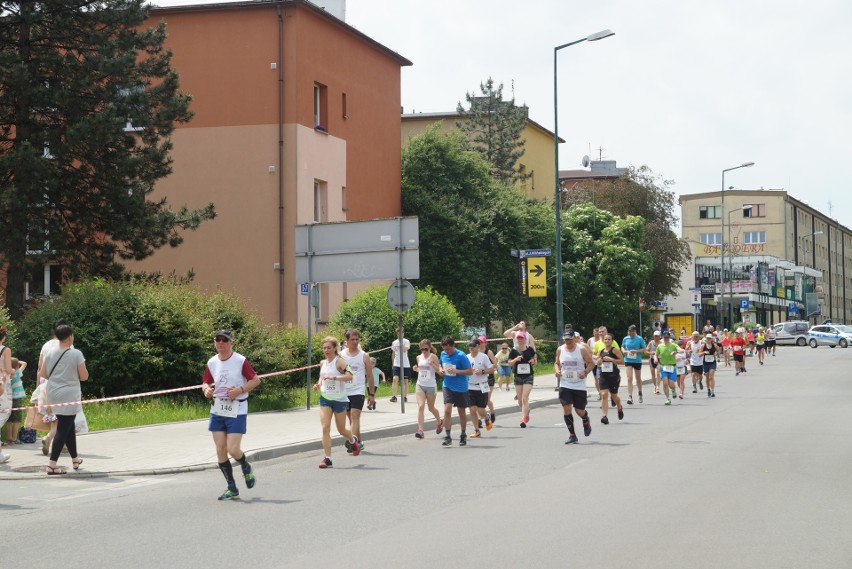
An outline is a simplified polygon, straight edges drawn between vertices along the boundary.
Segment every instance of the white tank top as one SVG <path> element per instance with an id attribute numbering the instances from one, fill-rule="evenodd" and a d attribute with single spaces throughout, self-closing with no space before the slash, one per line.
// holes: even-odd
<path id="1" fill-rule="evenodd" d="M 560 348 L 560 364 L 562 375 L 559 380 L 559 386 L 563 388 L 586 391 L 586 379 L 580 377 L 580 372 L 585 371 L 585 362 L 582 355 L 582 348 L 576 345 L 573 351 L 568 351 L 563 344 Z"/>
<path id="2" fill-rule="evenodd" d="M 418 373 L 417 384 L 423 387 L 436 387 L 437 385 L 435 371 L 434 367 L 430 361 L 430 357 L 424 357 L 421 355 L 417 356 Z"/>
<path id="3" fill-rule="evenodd" d="M 338 356 L 334 356 L 336 357 L 330 362 L 326 360 L 323 361 L 320 372 L 321 384 L 320 391 L 323 398 L 332 401 L 343 400 L 347 399 L 346 386 L 347 382 L 338 380 L 328 379 L 321 379 L 326 376 L 338 376 L 343 375 L 338 371 L 337 367 Z"/>
<path id="4" fill-rule="evenodd" d="M 699 366 L 703 364 L 703 357 L 699 355 L 700 347 L 701 349 L 702 342 L 700 341 L 696 343 L 690 340 L 688 350 L 690 353 L 690 365 Z"/>
<path id="5" fill-rule="evenodd" d="M 478 353 L 475 357 L 469 354 L 467 356 L 469 361 L 470 361 L 473 372 L 471 376 L 469 376 L 469 390 L 477 391 L 481 391 L 481 384 L 486 384 L 487 386 L 488 379 L 487 375 L 483 373 L 477 373 L 491 367 L 491 363 L 490 359 L 486 354 Z"/>
<path id="6" fill-rule="evenodd" d="M 364 362 L 365 353 L 359 348 L 355 355 L 349 355 L 348 349 L 343 350 L 340 355 L 347 363 L 352 370 L 353 378 L 351 382 L 346 383 L 346 391 L 347 395 L 364 395 L 366 384 L 366 368 Z"/>

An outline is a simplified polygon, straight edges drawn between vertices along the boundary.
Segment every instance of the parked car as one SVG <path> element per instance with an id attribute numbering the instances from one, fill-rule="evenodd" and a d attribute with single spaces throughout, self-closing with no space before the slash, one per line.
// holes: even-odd
<path id="1" fill-rule="evenodd" d="M 776 335 L 776 341 L 777 345 L 791 345 L 804 346 L 808 344 L 809 337 L 808 332 L 810 327 L 810 323 L 806 321 L 787 321 L 773 325 Z"/>
<path id="2" fill-rule="evenodd" d="M 809 338 L 808 343 L 813 349 L 821 345 L 827 345 L 833 348 L 839 345 L 843 348 L 847 348 L 852 340 L 852 333 L 846 331 L 839 325 L 819 325 L 811 327 L 808 333 Z"/>

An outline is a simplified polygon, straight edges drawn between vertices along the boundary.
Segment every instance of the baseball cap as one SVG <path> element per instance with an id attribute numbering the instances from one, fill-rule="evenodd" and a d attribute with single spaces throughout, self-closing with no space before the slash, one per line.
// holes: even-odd
<path id="1" fill-rule="evenodd" d="M 220 336 L 225 337 L 229 340 L 233 341 L 233 335 L 231 331 L 226 329 L 221 329 L 216 332 L 215 331 L 214 338 L 215 338 Z"/>
<path id="2" fill-rule="evenodd" d="M 671 338 L 672 336 L 670 332 L 668 330 L 661 335 L 665 338 Z"/>
<path id="3" fill-rule="evenodd" d="M 487 340 L 486 336 L 479 336 L 478 339 L 481 343 L 486 343 L 487 341 Z"/>
<path id="4" fill-rule="evenodd" d="M 637 329 L 636 325 L 632 324 L 628 327 L 628 330 L 635 330 Z"/>
<path id="5" fill-rule="evenodd" d="M 653 333 L 654 336 L 659 336 L 661 335 L 661 331 L 657 330 L 656 329 Z"/>
<path id="6" fill-rule="evenodd" d="M 468 342 L 468 346 L 480 346 L 481 344 L 480 340 L 477 338 L 473 338 Z"/>
<path id="7" fill-rule="evenodd" d="M 567 329 L 563 334 L 562 338 L 565 339 L 574 339 L 577 335 L 573 329 Z"/>
<path id="8" fill-rule="evenodd" d="M 736 333 L 745 333 L 745 329 L 741 327 L 740 327 L 736 329 Z"/>
<path id="9" fill-rule="evenodd" d="M 526 334 L 524 332 L 520 332 L 520 331 L 516 333 L 516 337 L 520 338 L 521 337 L 526 338 Z"/>
<path id="10" fill-rule="evenodd" d="M 712 339 L 713 337 L 713 335 L 709 333 L 705 335 L 705 338 Z"/>

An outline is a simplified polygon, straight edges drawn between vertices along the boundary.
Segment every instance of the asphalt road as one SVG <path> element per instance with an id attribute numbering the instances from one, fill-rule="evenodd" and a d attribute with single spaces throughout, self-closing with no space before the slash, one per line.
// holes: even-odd
<path id="1" fill-rule="evenodd" d="M 297 455 L 256 464 L 259 485 L 243 492 L 241 501 L 220 503 L 216 499 L 225 486 L 220 473 L 210 471 L 170 476 L 5 482 L 0 493 L 0 508 L 7 533 L 1 567 L 19 566 L 37 560 L 40 566 L 85 567 L 302 567 L 338 565 L 353 568 L 467 566 L 489 568 L 518 567 L 649 568 L 852 568 L 852 422 L 849 411 L 852 400 L 852 349 L 822 349 L 784 348 L 762 368 L 750 358 L 749 373 L 736 379 L 730 370 L 720 372 L 715 400 L 693 394 L 669 407 L 646 386 L 645 404 L 626 407 L 626 419 L 602 426 L 596 402 L 592 404 L 593 434 L 578 445 L 563 445 L 567 432 L 558 406 L 535 409 L 528 429 L 519 429 L 517 414 L 498 416 L 496 428 L 464 447 L 443 448 L 433 431 L 423 442 L 408 436 L 370 442 L 361 457 L 347 456 L 340 446 L 333 449 L 334 469 L 319 471 L 319 453 Z"/>

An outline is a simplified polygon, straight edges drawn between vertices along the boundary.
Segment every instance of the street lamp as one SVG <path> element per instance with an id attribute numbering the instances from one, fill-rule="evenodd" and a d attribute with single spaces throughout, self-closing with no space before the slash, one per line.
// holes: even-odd
<path id="1" fill-rule="evenodd" d="M 561 338 L 564 328 L 563 303 L 562 262 L 561 229 L 561 204 L 559 170 L 559 160 L 558 145 L 559 141 L 558 130 L 558 85 L 557 56 L 559 51 L 567 47 L 586 41 L 597 41 L 614 35 L 613 31 L 606 29 L 575 41 L 554 47 L 553 58 L 554 113 L 554 146 L 555 168 L 555 188 L 554 195 L 555 199 L 556 225 L 555 233 L 556 237 L 555 249 L 556 265 L 556 289 L 557 297 L 556 301 L 557 317 L 557 340 Z"/>
<path id="2" fill-rule="evenodd" d="M 724 236 L 725 232 L 724 223 L 724 212 L 721 216 L 721 231 L 720 238 L 721 242 L 720 255 L 720 278 L 722 286 L 722 293 L 720 296 L 720 308 L 723 312 L 724 287 L 725 283 L 724 276 Z M 722 170 L 721 208 L 721 212 L 725 211 L 724 203 L 725 187 L 725 176 L 726 172 L 742 168 L 750 167 L 754 165 L 754 162 L 747 162 L 740 165 Z M 733 327 L 733 322 L 729 321 L 729 326 Z"/>
<path id="3" fill-rule="evenodd" d="M 731 329 L 733 329 L 733 295 L 732 291 L 733 285 L 733 251 L 730 251 L 728 256 L 729 258 L 729 271 L 728 310 L 728 316 Z M 728 219 L 728 237 L 729 247 L 732 248 L 731 227 L 731 223 L 730 214 L 740 210 L 744 213 L 752 209 L 752 205 L 744 205 L 739 208 L 735 208 L 727 213 Z M 723 283 L 722 295 L 720 298 L 724 297 L 724 285 Z"/>

